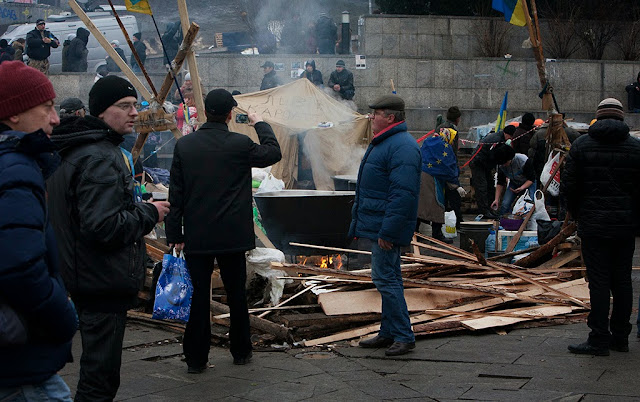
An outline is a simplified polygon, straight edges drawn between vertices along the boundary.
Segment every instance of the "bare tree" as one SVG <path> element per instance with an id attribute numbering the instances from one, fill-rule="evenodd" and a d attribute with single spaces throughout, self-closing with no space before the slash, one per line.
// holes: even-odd
<path id="1" fill-rule="evenodd" d="M 480 55 L 486 57 L 501 57 L 505 54 L 509 42 L 511 29 L 512 25 L 498 18 L 483 18 L 475 22 L 479 51 Z"/>

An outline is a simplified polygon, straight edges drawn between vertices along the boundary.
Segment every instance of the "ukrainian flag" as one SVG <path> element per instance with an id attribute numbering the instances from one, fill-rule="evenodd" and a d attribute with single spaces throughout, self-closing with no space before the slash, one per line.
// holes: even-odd
<path id="1" fill-rule="evenodd" d="M 153 15 L 148 0 L 125 0 L 125 5 L 127 10 L 133 12 L 146 13 L 144 14 Z"/>
<path id="2" fill-rule="evenodd" d="M 525 16 L 522 2 L 527 0 L 492 0 L 492 8 L 504 14 L 506 21 L 514 25 L 521 26 L 525 26 L 526 24 Z"/>
<path id="3" fill-rule="evenodd" d="M 506 91 L 505 94 L 500 110 L 496 123 L 495 131 L 496 133 L 504 129 L 506 122 L 507 101 L 508 99 L 508 91 Z"/>

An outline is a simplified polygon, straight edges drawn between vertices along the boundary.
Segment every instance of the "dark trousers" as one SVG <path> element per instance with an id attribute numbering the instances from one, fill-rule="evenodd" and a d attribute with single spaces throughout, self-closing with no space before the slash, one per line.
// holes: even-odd
<path id="1" fill-rule="evenodd" d="M 447 211 L 453 210 L 456 216 L 456 228 L 460 228 L 460 223 L 463 222 L 463 218 L 461 210 L 462 198 L 456 189 L 452 189 L 447 186 L 445 189 L 445 196 Z"/>
<path id="2" fill-rule="evenodd" d="M 116 396 L 120 383 L 120 373 L 122 350 L 126 321 L 126 311 L 110 313 L 90 311 L 78 305 L 79 326 L 82 342 L 82 353 L 80 361 L 80 369 L 79 380 L 75 397 L 75 401 L 112 401 Z"/>
<path id="3" fill-rule="evenodd" d="M 611 336 L 615 339 L 627 340 L 633 326 L 629 323 L 633 301 L 631 276 L 632 262 L 635 246 L 635 240 L 633 236 L 614 239 L 606 239 L 584 236 L 582 240 L 582 252 L 586 267 L 589 284 L 591 310 L 588 317 L 587 324 L 591 330 L 588 341 L 592 345 L 598 347 L 608 347 Z M 609 319 L 610 296 L 613 296 L 613 307 Z"/>
<path id="4" fill-rule="evenodd" d="M 192 299 L 190 315 L 183 340 L 183 348 L 188 366 L 193 367 L 201 367 L 207 364 L 210 345 L 211 332 L 210 315 L 210 299 L 211 277 L 214 267 L 214 261 L 217 260 L 221 276 L 225 289 L 230 310 L 230 350 L 233 358 L 242 358 L 247 356 L 252 350 L 250 335 L 249 315 L 247 306 L 245 285 L 246 279 L 246 261 L 244 252 L 213 255 L 186 255 L 186 261 L 194 289 Z"/>
<path id="5" fill-rule="evenodd" d="M 472 175 L 471 184 L 475 191 L 475 196 L 479 213 L 487 215 L 491 211 L 490 207 L 495 197 L 495 192 L 494 181 L 492 173 L 492 169 L 486 167 L 480 164 L 472 164 L 470 166 Z"/>

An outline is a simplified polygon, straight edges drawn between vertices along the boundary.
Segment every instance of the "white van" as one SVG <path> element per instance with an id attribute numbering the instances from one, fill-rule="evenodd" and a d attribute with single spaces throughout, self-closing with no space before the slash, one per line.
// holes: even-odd
<path id="1" fill-rule="evenodd" d="M 76 34 L 77 28 L 81 27 L 86 28 L 85 24 L 76 16 L 70 13 L 65 13 L 61 15 L 54 15 L 47 17 L 46 28 L 60 40 L 60 47 L 51 49 L 49 73 L 56 74 L 61 72 L 61 57 L 63 44 L 69 34 Z M 127 65 L 129 63 L 131 52 L 117 21 L 109 12 L 89 12 L 87 14 L 96 27 L 102 32 L 109 42 L 115 39 L 119 41 L 126 56 Z M 95 73 L 98 65 L 105 64 L 106 52 L 98 42 L 92 33 L 87 44 L 88 52 L 88 72 Z M 0 39 L 5 39 L 10 43 L 19 38 L 26 38 L 26 34 L 35 28 L 35 23 L 10 25 Z M 128 33 L 130 38 L 139 30 L 135 16 L 123 14 L 120 18 Z"/>

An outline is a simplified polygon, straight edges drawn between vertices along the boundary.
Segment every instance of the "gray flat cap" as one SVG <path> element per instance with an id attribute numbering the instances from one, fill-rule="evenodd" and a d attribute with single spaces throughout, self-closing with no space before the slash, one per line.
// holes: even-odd
<path id="1" fill-rule="evenodd" d="M 377 109 L 386 109 L 396 111 L 404 111 L 405 107 L 405 103 L 402 98 L 396 95 L 383 95 L 375 100 L 372 104 L 369 105 L 369 108 L 376 110 Z"/>

